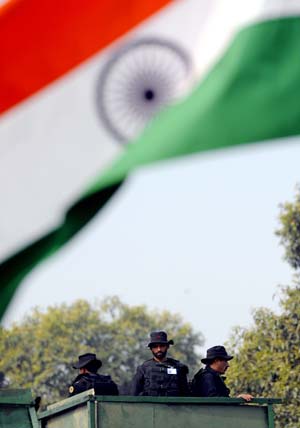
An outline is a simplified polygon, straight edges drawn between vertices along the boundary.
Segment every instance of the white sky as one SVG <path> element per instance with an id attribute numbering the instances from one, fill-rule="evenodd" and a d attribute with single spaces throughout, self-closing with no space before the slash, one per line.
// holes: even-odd
<path id="1" fill-rule="evenodd" d="M 300 181 L 299 165 L 300 151 L 299 141 L 294 139 L 273 145 L 268 144 L 224 151 L 163 164 L 146 169 L 137 173 L 80 236 L 28 278 L 7 315 L 5 323 L 16 320 L 34 305 L 42 307 L 55 303 L 70 302 L 82 297 L 91 301 L 115 294 L 128 304 L 145 304 L 151 308 L 166 309 L 179 313 L 206 337 L 205 347 L 225 342 L 233 325 L 249 326 L 251 322 L 251 309 L 262 306 L 276 309 L 277 304 L 272 297 L 277 290 L 277 285 L 291 283 L 292 271 L 282 259 L 283 251 L 274 232 L 278 225 L 279 204 L 293 198 L 296 183 Z"/>

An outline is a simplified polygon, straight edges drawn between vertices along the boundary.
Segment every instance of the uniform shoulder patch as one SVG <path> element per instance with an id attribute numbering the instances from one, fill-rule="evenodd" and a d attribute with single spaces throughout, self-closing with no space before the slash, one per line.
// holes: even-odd
<path id="1" fill-rule="evenodd" d="M 69 392 L 71 395 L 74 391 L 74 387 L 72 384 L 69 388 Z"/>

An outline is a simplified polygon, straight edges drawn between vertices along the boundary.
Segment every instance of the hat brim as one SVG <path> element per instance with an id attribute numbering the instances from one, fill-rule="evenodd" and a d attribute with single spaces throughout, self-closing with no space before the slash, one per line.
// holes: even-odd
<path id="1" fill-rule="evenodd" d="M 172 340 L 168 340 L 170 341 L 156 341 L 148 343 L 148 345 L 146 345 L 150 348 L 153 347 L 153 346 L 158 344 L 161 345 L 174 345 L 174 341 Z"/>
<path id="2" fill-rule="evenodd" d="M 94 363 L 97 370 L 102 366 L 102 361 L 98 359 L 91 359 L 84 362 L 80 362 L 76 363 L 72 366 L 74 369 L 78 369 L 86 367 L 89 363 L 93 362 Z"/>
<path id="3" fill-rule="evenodd" d="M 204 364 L 208 364 L 212 362 L 213 360 L 217 359 L 221 359 L 227 361 L 231 360 L 235 357 L 229 355 L 227 356 L 218 356 L 216 355 L 215 357 L 211 358 L 205 358 L 201 359 L 201 362 Z"/>

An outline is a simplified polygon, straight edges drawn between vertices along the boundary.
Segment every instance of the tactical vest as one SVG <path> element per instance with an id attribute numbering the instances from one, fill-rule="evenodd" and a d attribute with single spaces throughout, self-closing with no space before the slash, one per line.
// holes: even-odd
<path id="1" fill-rule="evenodd" d="M 79 375 L 69 389 L 70 396 L 74 395 L 87 390 L 94 388 L 96 395 L 118 395 L 118 389 L 116 384 L 112 380 L 110 376 L 107 376 L 95 374 L 85 374 L 83 375 Z"/>
<path id="2" fill-rule="evenodd" d="M 172 366 L 166 363 L 153 362 L 145 366 L 144 385 L 144 390 L 143 395 L 152 396 L 180 396 L 180 385 L 179 381 L 181 366 L 179 363 L 176 363 Z M 173 372 L 176 371 L 176 374 Z"/>

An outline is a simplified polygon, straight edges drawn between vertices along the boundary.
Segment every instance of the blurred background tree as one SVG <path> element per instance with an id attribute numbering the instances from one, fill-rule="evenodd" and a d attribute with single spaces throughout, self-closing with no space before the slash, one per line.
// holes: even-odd
<path id="1" fill-rule="evenodd" d="M 276 231 L 276 235 L 282 239 L 280 241 L 283 246 L 285 250 L 285 258 L 291 266 L 298 274 L 300 266 L 300 185 L 297 185 L 297 188 L 294 202 L 287 202 L 281 205 L 280 206 L 280 212 L 279 219 L 282 226 Z"/>
<path id="2" fill-rule="evenodd" d="M 280 238 L 285 251 L 284 257 L 294 270 L 294 286 L 281 287 L 280 302 L 280 309 L 279 314 L 267 309 L 256 309 L 253 313 L 253 326 L 246 329 L 237 327 L 233 332 L 229 341 L 228 346 L 235 356 L 231 364 L 227 382 L 234 395 L 240 392 L 248 392 L 256 396 L 267 397 L 278 397 L 283 399 L 284 404 L 275 406 L 276 416 L 276 426 L 282 428 L 300 428 L 300 283 L 299 279 L 300 257 L 300 190 L 298 185 L 296 193 L 295 200 L 281 205 L 279 218 L 281 227 L 275 232 Z"/>
<path id="3" fill-rule="evenodd" d="M 121 393 L 128 394 L 131 381 L 137 366 L 152 356 L 147 346 L 150 331 L 163 329 L 168 332 L 168 337 L 174 339 L 175 345 L 170 348 L 169 354 L 173 357 L 180 360 L 188 365 L 192 375 L 200 365 L 199 347 L 203 345 L 203 337 L 201 333 L 194 331 L 190 324 L 184 322 L 180 315 L 164 311 L 149 311 L 146 306 L 129 306 L 123 303 L 116 297 L 109 297 L 98 304 L 92 305 L 83 299 L 69 306 L 64 304 L 48 308 L 45 312 L 35 309 L 21 323 L 15 324 L 9 328 L 0 330 L 0 352 L 2 357 L 0 363 L 0 369 L 5 375 L 6 383 L 9 388 L 31 388 L 34 394 L 42 397 L 43 405 L 68 397 L 68 386 L 78 373 L 71 367 L 80 354 L 87 352 L 95 352 L 104 364 L 100 372 L 110 374 L 120 388 Z"/>
<path id="4" fill-rule="evenodd" d="M 232 361 L 227 381 L 233 395 L 243 392 L 247 392 L 257 397 L 274 397 L 283 399 L 283 405 L 275 405 L 277 428 L 293 428 L 300 427 L 300 294 L 300 286 L 295 286 L 283 288 L 280 305 L 282 310 L 280 314 L 276 314 L 270 310 L 264 309 L 258 309 L 254 311 L 253 316 L 254 326 L 248 329 L 236 328 L 231 337 L 229 344 L 230 351 L 234 353 L 235 357 Z"/>

